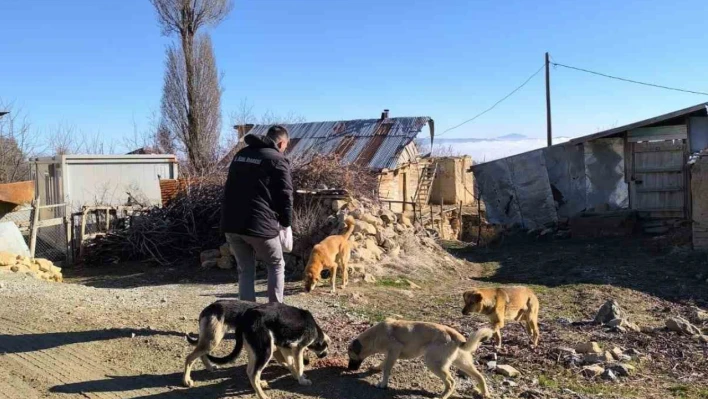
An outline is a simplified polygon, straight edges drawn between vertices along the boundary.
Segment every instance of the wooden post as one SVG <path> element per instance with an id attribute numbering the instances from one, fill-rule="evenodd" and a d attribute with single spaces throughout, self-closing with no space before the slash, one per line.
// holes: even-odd
<path id="1" fill-rule="evenodd" d="M 552 134 L 551 111 L 550 84 L 550 69 L 549 54 L 547 51 L 545 54 L 545 66 L 546 88 L 546 100 L 547 122 L 547 145 L 550 147 L 552 144 Z"/>
<path id="2" fill-rule="evenodd" d="M 84 207 L 81 217 L 81 223 L 79 241 L 79 257 L 81 258 L 83 255 L 83 245 L 85 234 L 86 224 L 86 220 L 89 209 L 86 207 Z"/>
<path id="3" fill-rule="evenodd" d="M 414 202 L 412 203 L 413 211 L 413 223 L 417 222 L 416 221 L 417 216 L 416 211 L 416 203 Z"/>
<path id="4" fill-rule="evenodd" d="M 40 196 L 38 195 L 33 202 L 33 209 L 32 220 L 30 228 L 30 257 L 33 258 L 35 257 L 35 252 L 36 246 L 39 216 Z"/>
<path id="5" fill-rule="evenodd" d="M 461 201 L 459 202 L 458 221 L 459 225 L 458 226 L 458 230 L 456 239 L 459 240 L 460 240 L 462 233 L 463 224 L 462 221 L 463 221 L 462 214 L 462 208 L 463 202 Z"/>
<path id="6" fill-rule="evenodd" d="M 106 220 L 105 225 L 106 229 L 106 233 L 108 233 L 109 229 L 110 221 L 110 209 L 108 206 L 106 209 Z"/>
<path id="7" fill-rule="evenodd" d="M 66 235 L 66 245 L 67 263 L 69 264 L 73 263 L 73 257 L 72 244 L 71 246 L 72 240 L 72 225 L 71 216 L 64 216 L 64 220 Z"/>

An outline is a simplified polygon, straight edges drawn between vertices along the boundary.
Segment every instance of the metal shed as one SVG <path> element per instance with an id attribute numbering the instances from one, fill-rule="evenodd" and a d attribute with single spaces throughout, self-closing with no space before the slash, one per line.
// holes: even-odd
<path id="1" fill-rule="evenodd" d="M 685 219 L 691 215 L 690 186 L 687 163 L 690 154 L 708 149 L 708 102 L 619 127 L 573 139 L 568 142 L 477 165 L 472 168 L 491 223 L 518 224 L 527 228 L 537 228 L 563 217 L 572 217 L 585 210 L 603 209 L 636 211 L 645 219 Z"/>
<path id="2" fill-rule="evenodd" d="M 142 205 L 161 205 L 160 179 L 174 179 L 178 177 L 178 164 L 175 155 L 63 155 L 59 156 L 32 158 L 32 176 L 35 183 L 35 191 L 40 197 L 42 205 L 66 203 L 70 210 L 77 210 L 85 205 L 107 205 L 114 206 L 138 203 Z"/>

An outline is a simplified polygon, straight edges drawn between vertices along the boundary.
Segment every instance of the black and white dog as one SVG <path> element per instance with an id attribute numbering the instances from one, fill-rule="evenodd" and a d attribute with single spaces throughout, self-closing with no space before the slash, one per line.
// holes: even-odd
<path id="1" fill-rule="evenodd" d="M 268 387 L 267 382 L 261 380 L 261 373 L 272 357 L 290 370 L 292 375 L 302 385 L 311 385 L 311 381 L 304 376 L 304 351 L 309 348 L 320 358 L 327 356 L 330 339 L 321 329 L 309 311 L 278 303 L 272 303 L 263 305 L 247 310 L 241 318 L 237 326 L 237 337 L 240 333 L 245 341 L 248 357 L 247 371 L 250 382 L 259 399 L 268 399 L 262 389 Z"/>
<path id="2" fill-rule="evenodd" d="M 221 342 L 225 334 L 230 330 L 236 330 L 239 321 L 246 311 L 257 306 L 257 303 L 238 300 L 220 300 L 209 305 L 201 311 L 199 318 L 199 338 L 192 338 L 187 334 L 186 338 L 188 342 L 196 347 L 186 360 L 183 378 L 183 384 L 189 388 L 195 384 L 191 378 L 191 369 L 195 361 L 200 358 L 209 372 L 215 368 L 212 364 L 225 364 L 237 359 L 243 345 L 243 341 L 240 335 L 236 335 L 236 344 L 234 350 L 228 355 L 222 358 L 215 357 L 210 354 Z"/>
<path id="3" fill-rule="evenodd" d="M 330 339 L 321 329 L 309 311 L 281 304 L 269 304 L 259 305 L 255 303 L 236 300 L 214 302 L 200 313 L 200 334 L 198 339 L 187 336 L 187 341 L 196 346 L 195 350 L 187 357 L 183 382 L 185 386 L 194 386 L 190 377 L 191 367 L 197 358 L 201 358 L 208 370 L 213 370 L 213 364 L 225 364 L 237 359 L 245 340 L 248 356 L 247 372 L 252 385 L 259 399 L 268 399 L 262 389 L 269 385 L 260 379 L 261 373 L 273 356 L 282 365 L 288 368 L 301 385 L 308 385 L 312 383 L 303 375 L 305 362 L 304 351 L 309 348 L 321 358 L 326 356 Z M 236 345 L 231 353 L 224 357 L 214 357 L 208 353 L 217 347 L 229 329 L 235 329 Z"/>

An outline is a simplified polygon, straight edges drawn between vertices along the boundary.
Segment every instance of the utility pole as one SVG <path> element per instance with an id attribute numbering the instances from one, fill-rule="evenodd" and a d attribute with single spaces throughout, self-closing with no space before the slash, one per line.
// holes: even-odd
<path id="1" fill-rule="evenodd" d="M 547 145 L 550 147 L 552 144 L 552 133 L 551 110 L 550 87 L 550 69 L 549 54 L 547 51 L 545 54 L 545 66 L 546 88 L 546 100 L 547 122 Z"/>

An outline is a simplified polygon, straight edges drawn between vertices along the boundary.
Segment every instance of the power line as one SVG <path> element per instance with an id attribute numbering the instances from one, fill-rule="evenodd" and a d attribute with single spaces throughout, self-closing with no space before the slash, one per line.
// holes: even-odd
<path id="1" fill-rule="evenodd" d="M 492 106 L 471 118 L 463 122 L 444 131 L 435 137 L 438 137 L 447 133 L 466 124 L 475 120 L 493 109 L 498 105 L 510 97 L 526 85 L 530 81 L 539 73 L 544 69 L 545 63 L 535 72 L 519 86 L 512 91 L 504 97 L 492 105 Z"/>
<path id="2" fill-rule="evenodd" d="M 695 91 L 671 87 L 650 83 L 637 81 L 629 79 L 614 76 L 581 68 L 571 66 L 558 63 L 554 61 L 550 63 L 555 66 L 558 66 L 587 73 L 622 81 L 642 85 L 658 88 L 681 92 L 693 94 L 704 95 L 708 95 L 706 92 Z"/>

